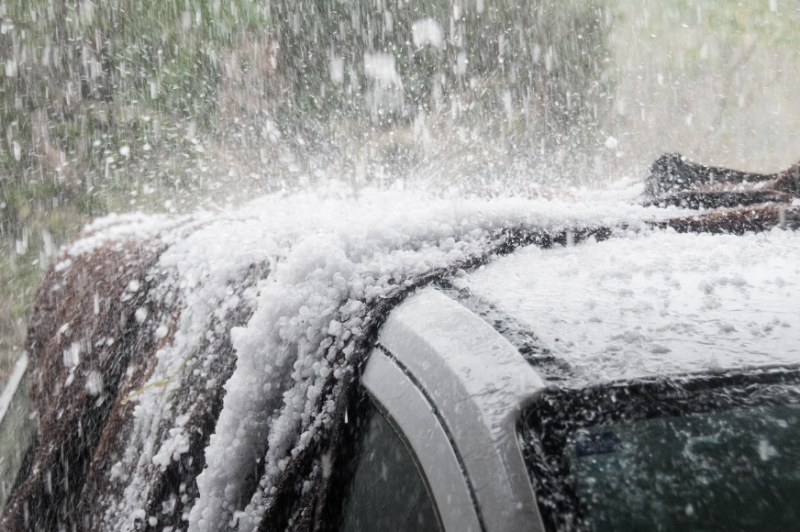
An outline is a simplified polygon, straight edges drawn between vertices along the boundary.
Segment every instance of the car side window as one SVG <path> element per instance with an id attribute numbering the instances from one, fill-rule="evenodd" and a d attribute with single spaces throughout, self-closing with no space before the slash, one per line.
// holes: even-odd
<path id="1" fill-rule="evenodd" d="M 373 405 L 369 411 L 359 452 L 355 458 L 355 472 L 350 483 L 349 494 L 344 505 L 342 532 L 367 532 L 379 530 L 389 532 L 420 531 L 441 531 L 434 505 L 418 467 L 402 440 L 380 412 Z"/>

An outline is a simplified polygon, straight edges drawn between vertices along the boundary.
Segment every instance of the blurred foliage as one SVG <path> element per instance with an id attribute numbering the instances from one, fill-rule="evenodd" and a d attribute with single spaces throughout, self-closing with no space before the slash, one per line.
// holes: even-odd
<path id="1" fill-rule="evenodd" d="M 344 150 L 344 165 L 353 165 L 352 152 L 364 151 L 364 137 L 390 173 L 407 171 L 426 157 L 406 133 L 427 117 L 430 127 L 469 127 L 480 131 L 472 140 L 497 144 L 493 149 L 502 158 L 509 148 L 496 140 L 550 151 L 551 145 L 572 149 L 590 137 L 576 133 L 592 130 L 608 99 L 609 81 L 602 74 L 609 19 L 595 1 L 427 0 L 155 0 L 0 0 L 0 330 L 0 354 L 21 343 L 20 337 L 37 279 L 57 248 L 94 216 L 131 209 L 167 210 L 192 203 L 192 196 L 221 192 L 226 203 L 232 196 L 220 176 L 252 180 L 264 191 L 288 186 L 268 176 L 282 172 L 301 183 L 325 165 L 303 156 L 303 151 L 336 159 L 335 150 Z M 368 172 L 384 172 L 382 163 L 368 167 Z"/>
<path id="2" fill-rule="evenodd" d="M 794 87 L 800 76 L 800 3 L 796 0 L 744 0 L 740 2 L 688 0 L 665 2 L 650 0 L 626 0 L 618 2 L 615 24 L 609 39 L 613 65 L 609 73 L 616 80 L 614 93 L 615 111 L 607 116 L 602 129 L 620 141 L 614 149 L 619 157 L 617 170 L 629 173 L 642 168 L 664 151 L 677 151 L 697 161 L 759 172 L 777 172 L 800 159 L 800 103 Z"/>
<path id="3" fill-rule="evenodd" d="M 608 81 L 601 71 L 609 19 L 595 2 L 571 0 L 554 4 L 500 0 L 460 1 L 440 0 L 323 2 L 318 0 L 198 0 L 143 2 L 127 0 L 32 0 L 0 3 L 0 71 L 0 122 L 6 138 L 0 144 L 1 181 L 62 183 L 71 200 L 87 194 L 107 194 L 128 188 L 137 173 L 165 179 L 171 187 L 177 177 L 164 171 L 162 158 L 196 158 L 197 154 L 187 142 L 202 134 L 248 137 L 241 142 L 256 145 L 271 132 L 273 115 L 281 128 L 300 128 L 332 131 L 331 120 L 383 125 L 408 123 L 416 116 L 449 107 L 456 119 L 468 123 L 485 123 L 492 114 L 492 127 L 557 144 L 584 139 L 576 133 L 596 122 L 608 98 Z M 412 27 L 421 20 L 428 25 L 424 41 L 415 40 Z"/>
<path id="4" fill-rule="evenodd" d="M 503 0 L 429 0 L 350 2 L 321 2 L 314 0 L 272 1 L 277 43 L 282 47 L 278 56 L 278 70 L 292 96 L 283 108 L 289 115 L 324 121 L 333 115 L 339 120 L 368 120 L 387 128 L 440 110 L 453 115 L 453 125 L 489 124 L 492 136 L 505 132 L 529 143 L 543 141 L 548 152 L 557 145 L 570 143 L 573 150 L 582 146 L 608 105 L 610 80 L 604 73 L 609 54 L 606 45 L 611 20 L 599 2 L 570 0 L 558 2 Z"/>
<path id="5" fill-rule="evenodd" d="M 800 139 L 800 101 L 787 89 L 800 75 L 800 4 L 795 0 L 698 1 L 609 0 L 291 0 L 0 0 L 0 276 L 0 353 L 21 342 L 6 330 L 22 330 L 34 283 L 52 252 L 91 218 L 111 211 L 187 209 L 204 197 L 227 205 L 239 194 L 306 186 L 322 174 L 344 175 L 356 185 L 371 179 L 382 185 L 417 173 L 450 184 L 497 188 L 497 176 L 516 173 L 524 187 L 530 176 L 569 175 L 569 184 L 585 184 L 591 176 L 644 167 L 659 151 L 680 150 L 708 162 L 748 167 L 772 157 L 784 162 Z"/>
<path id="6" fill-rule="evenodd" d="M 208 209 L 234 202 L 235 196 L 307 185 L 322 175 L 339 175 L 356 185 L 372 179 L 382 185 L 417 174 L 445 183 L 499 192 L 508 183 L 496 178 L 513 173 L 524 187 L 535 173 L 543 181 L 554 175 L 570 184 L 586 184 L 594 176 L 642 166 L 660 151 L 678 150 L 704 157 L 710 144 L 740 155 L 757 143 L 769 157 L 798 143 L 800 130 L 782 116 L 800 116 L 799 99 L 777 89 L 797 82 L 800 47 L 800 4 L 795 0 L 698 1 L 614 0 L 156 0 L 0 0 L 0 356 L 19 341 L 35 284 L 52 253 L 91 218 L 112 211 L 185 209 L 209 198 Z M 761 86 L 776 109 L 759 101 Z"/>
<path id="7" fill-rule="evenodd" d="M 211 130 L 215 117 L 221 55 L 241 41 L 248 32 L 267 27 L 266 5 L 244 0 L 229 2 L 140 2 L 125 0 L 112 0 L 95 3 L 89 0 L 35 0 L 0 3 L 0 50 L 4 79 L 0 87 L 0 123 L 5 131 L 5 141 L 0 148 L 0 163 L 5 175 L 26 181 L 56 179 L 84 193 L 123 165 L 122 159 L 131 158 L 171 140 L 162 125 L 191 124 Z"/>
<path id="8" fill-rule="evenodd" d="M 645 26 L 660 29 L 656 37 L 661 53 L 669 54 L 669 69 L 691 72 L 695 76 L 722 54 L 729 54 L 722 60 L 735 62 L 726 64 L 729 69 L 739 66 L 735 63 L 757 47 L 773 51 L 786 47 L 796 50 L 800 42 L 800 4 L 796 3 L 795 10 L 782 1 L 780 12 L 777 0 L 770 1 L 748 0 L 741 2 L 701 2 L 689 0 L 683 0 L 672 5 L 645 3 L 639 13 L 646 14 Z"/>
<path id="9" fill-rule="evenodd" d="M 137 208 L 164 209 L 165 191 L 181 192 L 197 177 L 187 175 L 196 171 L 203 151 L 196 138 L 199 131 L 213 132 L 217 109 L 217 92 L 222 71 L 221 58 L 251 33 L 268 27 L 265 4 L 248 1 L 183 2 L 114 0 L 95 2 L 88 0 L 19 0 L 0 3 L 0 254 L 0 374 L 21 349 L 27 315 L 40 275 L 58 248 L 94 216 Z"/>

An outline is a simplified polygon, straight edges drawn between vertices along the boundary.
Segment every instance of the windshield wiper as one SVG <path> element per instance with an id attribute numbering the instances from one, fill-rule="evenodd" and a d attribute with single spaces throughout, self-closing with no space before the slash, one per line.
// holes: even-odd
<path id="1" fill-rule="evenodd" d="M 789 203 L 800 194 L 800 162 L 782 172 L 771 174 L 760 174 L 719 167 L 706 166 L 689 161 L 677 153 L 663 154 L 653 164 L 645 184 L 644 205 L 675 206 L 693 209 L 707 209 L 740 207 L 771 202 L 778 203 Z"/>

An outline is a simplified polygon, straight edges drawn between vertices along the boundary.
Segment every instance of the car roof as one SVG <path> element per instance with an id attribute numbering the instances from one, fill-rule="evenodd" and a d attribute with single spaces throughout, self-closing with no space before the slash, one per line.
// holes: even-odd
<path id="1" fill-rule="evenodd" d="M 800 361 L 800 234 L 778 229 L 765 233 L 743 235 L 679 234 L 669 230 L 621 234 L 605 242 L 588 241 L 575 246 L 558 246 L 547 250 L 531 245 L 477 270 L 460 280 L 460 288 L 493 306 L 502 319 L 492 318 L 498 326 L 513 329 L 501 321 L 507 320 L 528 331 L 540 344 L 537 348 L 567 368 L 569 385 L 580 386 L 622 379 L 782 364 L 794 364 Z"/>

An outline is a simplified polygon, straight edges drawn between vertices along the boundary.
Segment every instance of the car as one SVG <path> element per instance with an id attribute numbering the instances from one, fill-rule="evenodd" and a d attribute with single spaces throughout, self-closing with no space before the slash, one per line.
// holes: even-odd
<path id="1" fill-rule="evenodd" d="M 35 414 L 18 416 L 35 426 L 29 446 L 19 430 L 13 486 L 2 516 L 5 529 L 160 530 L 530 530 L 791 529 L 796 520 L 798 395 L 800 353 L 797 270 L 800 242 L 794 231 L 797 207 L 787 202 L 699 212 L 667 211 L 660 218 L 594 223 L 496 225 L 476 203 L 476 227 L 462 205 L 453 219 L 464 220 L 463 247 L 443 228 L 427 240 L 381 235 L 377 243 L 402 242 L 386 256 L 352 238 L 339 249 L 312 237 L 301 254 L 278 260 L 251 245 L 202 247 L 214 230 L 227 240 L 264 210 L 262 205 L 237 219 L 136 219 L 100 221 L 60 255 L 40 290 L 28 344 L 31 370 L 21 361 L 15 403 L 24 413 L 26 386 L 31 386 Z M 381 257 L 373 269 L 341 259 L 339 250 L 352 248 L 350 257 Z M 344 293 L 341 271 L 360 273 Z M 164 252 L 165 243 L 196 255 Z M 498 218 L 508 218 L 505 204 L 497 203 Z M 388 212 L 378 203 L 374 225 Z"/>
<path id="2" fill-rule="evenodd" d="M 458 287 L 429 287 L 411 296 L 388 317 L 361 377 L 367 396 L 366 434 L 359 448 L 344 507 L 344 530 L 575 530 L 748 529 L 793 530 L 798 519 L 794 501 L 800 487 L 797 470 L 800 447 L 795 443 L 800 410 L 800 325 L 796 283 L 773 281 L 795 273 L 800 247 L 794 234 L 776 234 L 769 237 L 659 234 L 552 250 L 523 249 L 459 279 Z M 664 258 L 661 254 L 680 247 L 684 255 Z M 539 267 L 547 269 L 541 276 L 524 277 Z M 750 248 L 763 250 L 760 257 L 746 254 Z M 374 430 L 394 438 L 372 436 Z M 416 484 L 406 480 L 417 471 Z M 400 488 L 418 486 L 411 494 Z"/>

